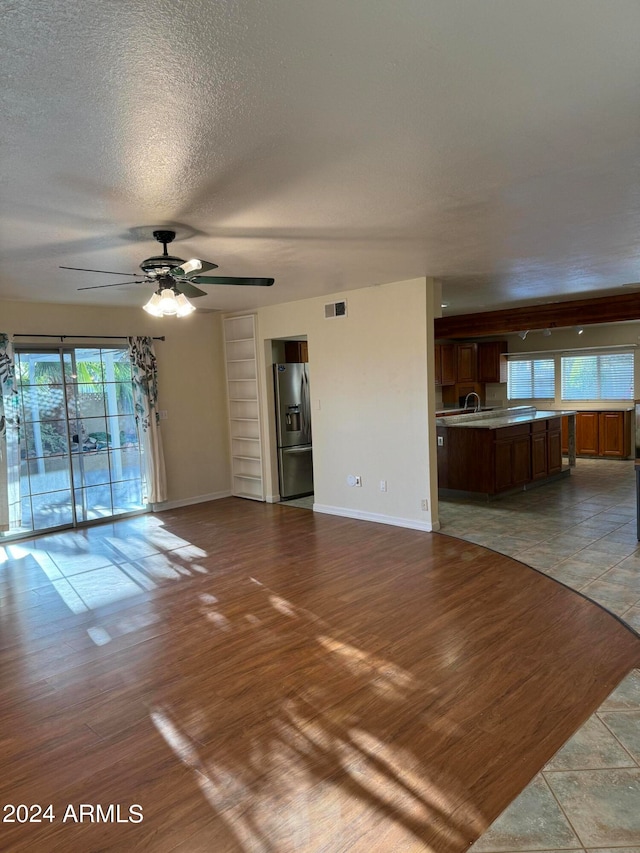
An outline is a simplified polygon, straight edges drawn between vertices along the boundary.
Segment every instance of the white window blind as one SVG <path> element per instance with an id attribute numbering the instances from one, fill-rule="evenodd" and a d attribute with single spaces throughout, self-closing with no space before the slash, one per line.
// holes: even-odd
<path id="1" fill-rule="evenodd" d="M 575 355 L 563 355 L 561 359 L 561 372 L 562 400 L 570 401 L 595 400 L 630 400 L 634 398 L 634 359 L 632 350 L 623 352 L 595 353 Z"/>
<path id="2" fill-rule="evenodd" d="M 526 399 L 553 399 L 555 395 L 555 358 L 513 358 L 508 361 L 508 396 L 509 400 Z"/>

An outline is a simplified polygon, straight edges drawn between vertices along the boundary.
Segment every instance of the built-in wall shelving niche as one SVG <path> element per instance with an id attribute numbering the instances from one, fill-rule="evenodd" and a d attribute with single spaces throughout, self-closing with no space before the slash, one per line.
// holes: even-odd
<path id="1" fill-rule="evenodd" d="M 231 442 L 232 492 L 235 496 L 256 500 L 265 500 L 264 489 L 262 444 L 257 374 L 255 315 L 227 316 L 223 322 L 225 346 L 225 356 L 229 410 L 229 421 Z"/>

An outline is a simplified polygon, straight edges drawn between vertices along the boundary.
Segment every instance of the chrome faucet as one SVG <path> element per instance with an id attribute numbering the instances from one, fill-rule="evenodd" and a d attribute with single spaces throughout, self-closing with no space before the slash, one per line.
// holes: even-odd
<path id="1" fill-rule="evenodd" d="M 473 411 L 478 412 L 481 406 L 480 396 L 475 392 L 471 392 L 465 396 L 464 409 L 467 410 L 468 402 L 470 397 L 475 397 L 477 401 Z"/>

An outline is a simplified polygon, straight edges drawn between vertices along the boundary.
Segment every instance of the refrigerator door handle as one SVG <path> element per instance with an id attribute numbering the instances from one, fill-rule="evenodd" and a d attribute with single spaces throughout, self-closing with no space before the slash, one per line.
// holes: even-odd
<path id="1" fill-rule="evenodd" d="M 298 454 L 307 453 L 311 450 L 311 445 L 304 445 L 306 446 L 294 447 L 287 447 L 281 449 L 288 454 Z"/>

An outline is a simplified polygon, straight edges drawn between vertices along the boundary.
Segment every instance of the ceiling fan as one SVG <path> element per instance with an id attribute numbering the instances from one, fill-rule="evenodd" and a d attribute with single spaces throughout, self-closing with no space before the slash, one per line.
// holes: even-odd
<path id="1" fill-rule="evenodd" d="M 121 286 L 129 284 L 154 284 L 157 288 L 144 309 L 153 315 L 175 314 L 185 316 L 195 309 L 188 301 L 188 297 L 193 299 L 207 294 L 195 285 L 222 285 L 271 286 L 274 282 L 273 278 L 209 276 L 199 274 L 217 268 L 217 264 L 193 258 L 187 261 L 168 254 L 167 247 L 174 239 L 176 235 L 174 231 L 166 230 L 155 230 L 152 236 L 163 245 L 163 254 L 146 259 L 139 265 L 145 276 L 141 277 L 139 273 L 126 273 L 61 266 L 60 269 L 124 276 L 131 276 L 134 280 L 102 285 L 86 286 L 77 289 L 86 290 Z"/>

